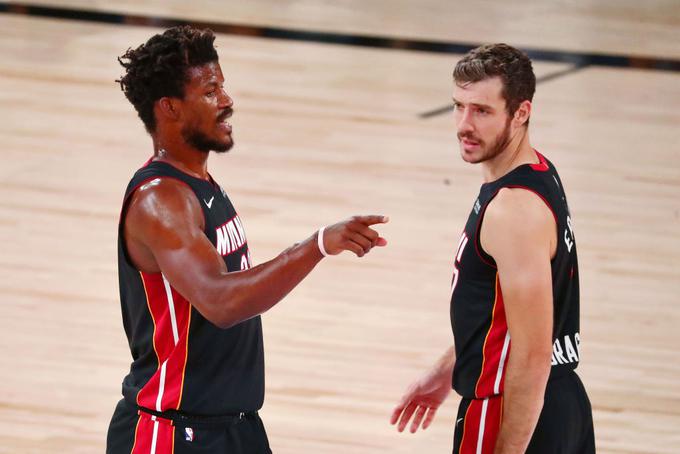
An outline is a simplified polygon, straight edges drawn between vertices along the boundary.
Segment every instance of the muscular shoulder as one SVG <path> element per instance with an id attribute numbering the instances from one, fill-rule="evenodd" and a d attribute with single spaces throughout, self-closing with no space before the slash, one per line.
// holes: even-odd
<path id="1" fill-rule="evenodd" d="M 556 240 L 556 225 L 552 212 L 539 195 L 529 190 L 518 188 L 502 188 L 486 209 L 482 226 L 481 239 L 483 248 L 494 257 L 494 251 L 505 249 L 509 246 L 538 245 L 547 243 L 552 255 Z"/>
<path id="2" fill-rule="evenodd" d="M 537 223 L 541 224 L 547 221 L 554 221 L 551 210 L 540 196 L 532 191 L 521 188 L 501 188 L 499 192 L 489 204 L 485 214 L 485 221 L 490 218 L 495 221 L 505 222 L 516 221 L 525 221 L 522 223 Z"/>
<path id="3" fill-rule="evenodd" d="M 184 183 L 175 179 L 159 177 L 148 182 L 139 187 L 132 195 L 125 216 L 126 231 L 138 238 L 147 237 L 152 238 L 158 234 L 166 234 L 174 232 L 180 233 L 186 227 L 199 227 L 202 231 L 204 220 L 202 211 L 194 192 Z"/>

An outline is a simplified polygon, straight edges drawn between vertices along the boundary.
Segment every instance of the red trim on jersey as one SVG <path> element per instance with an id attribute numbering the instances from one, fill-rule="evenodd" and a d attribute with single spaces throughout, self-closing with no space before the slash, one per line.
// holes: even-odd
<path id="1" fill-rule="evenodd" d="M 130 454 L 150 454 L 154 441 L 154 431 L 156 431 L 155 444 L 155 453 L 170 454 L 174 452 L 174 434 L 175 428 L 172 424 L 172 421 L 163 418 L 155 417 L 140 412 L 135 438 L 135 443 Z"/>
<path id="2" fill-rule="evenodd" d="M 135 433 L 133 445 L 131 452 L 131 453 L 134 452 L 135 448 L 137 445 L 139 430 L 140 423 L 141 419 L 141 414 L 138 418 L 135 429 Z"/>
<path id="3" fill-rule="evenodd" d="M 548 170 L 549 169 L 549 165 L 545 157 L 537 151 L 535 149 L 534 151 L 539 159 L 539 163 L 537 164 L 530 164 L 530 167 L 534 170 L 543 172 Z"/>
<path id="4" fill-rule="evenodd" d="M 185 337 L 184 348 L 185 354 L 183 366 L 181 374 L 181 382 L 179 392 L 179 396 L 176 409 L 179 409 L 180 404 L 181 405 L 184 387 L 184 382 L 186 374 L 186 367 L 188 360 L 188 355 L 189 333 L 189 328 L 191 324 L 191 308 L 189 307 L 187 318 L 184 339 Z"/>
<path id="5" fill-rule="evenodd" d="M 147 305 L 154 324 L 153 344 L 157 357 L 158 365 L 156 371 L 138 393 L 137 398 L 138 405 L 160 411 L 179 408 L 187 360 L 189 326 L 191 306 L 187 300 L 168 284 L 172 298 L 172 306 L 175 316 L 177 340 L 173 331 L 171 309 L 171 302 L 168 296 L 162 273 L 146 273 L 140 272 L 140 276 L 144 285 L 147 298 Z M 159 402 L 158 398 L 162 392 Z"/>
<path id="6" fill-rule="evenodd" d="M 181 398 L 188 353 L 188 336 L 191 306 L 189 302 L 180 294 L 174 288 L 170 287 L 174 303 L 178 336 L 177 344 L 173 346 L 172 356 L 168 361 L 166 368 L 166 380 L 164 393 L 162 401 L 162 408 L 168 408 L 179 409 Z"/>
<path id="7" fill-rule="evenodd" d="M 503 396 L 490 397 L 488 401 L 486 417 L 485 429 L 482 447 L 482 453 L 493 454 L 500 430 L 502 419 Z"/>
<path id="8" fill-rule="evenodd" d="M 485 340 L 483 347 L 483 359 L 481 371 L 475 389 L 475 395 L 478 399 L 502 393 L 505 373 L 505 366 L 509 357 L 510 347 L 509 345 L 504 361 L 504 365 L 500 363 L 503 349 L 508 329 L 501 287 L 498 273 L 496 273 L 495 294 L 495 299 L 492 314 L 492 319 Z M 502 372 L 498 393 L 494 391 L 495 384 L 500 367 Z"/>
<path id="9" fill-rule="evenodd" d="M 157 366 L 157 371 L 160 367 L 161 362 L 156 345 L 156 336 L 157 324 L 155 320 L 154 312 L 151 308 L 151 300 L 148 289 L 146 280 L 144 278 L 144 274 L 140 271 L 140 278 L 142 282 L 145 293 L 147 308 L 152 319 L 153 326 L 152 343 L 154 350 L 156 354 Z M 136 399 L 136 404 L 144 406 L 140 402 L 140 398 L 141 392 L 149 386 L 149 381 L 138 393 Z M 153 406 L 147 408 L 155 408 L 155 401 Z"/>
<path id="10" fill-rule="evenodd" d="M 460 442 L 460 446 L 458 448 L 458 454 L 463 453 L 466 446 L 466 443 L 470 443 L 469 438 L 477 438 L 477 436 L 468 434 L 468 432 L 472 432 L 475 428 L 471 427 L 475 425 L 470 422 L 473 421 L 469 418 L 470 414 L 470 409 L 475 402 L 473 399 L 465 412 L 465 416 L 463 418 L 463 437 Z"/>
<path id="11" fill-rule="evenodd" d="M 482 436 L 481 454 L 493 454 L 500 429 L 502 414 L 503 400 L 503 396 L 495 396 L 485 399 L 472 399 L 465 414 L 462 440 L 457 454 L 477 454 L 480 435 Z M 486 400 L 486 412 L 484 417 L 482 433 L 480 434 L 480 428 L 482 425 L 482 418 L 485 402 Z"/>

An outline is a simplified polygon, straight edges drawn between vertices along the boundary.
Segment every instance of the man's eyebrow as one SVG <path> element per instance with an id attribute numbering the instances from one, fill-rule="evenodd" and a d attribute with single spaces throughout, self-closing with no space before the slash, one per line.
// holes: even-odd
<path id="1" fill-rule="evenodd" d="M 492 106 L 484 104 L 478 103 L 469 103 L 469 105 L 471 105 L 475 107 L 488 109 L 489 110 L 493 110 L 494 108 Z M 454 98 L 452 98 L 453 103 L 456 104 L 465 104 L 459 101 Z"/>

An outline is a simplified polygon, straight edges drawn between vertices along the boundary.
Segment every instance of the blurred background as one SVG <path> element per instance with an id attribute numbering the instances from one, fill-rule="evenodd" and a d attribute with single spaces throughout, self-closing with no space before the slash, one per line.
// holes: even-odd
<path id="1" fill-rule="evenodd" d="M 676 0 L 445 1 L 372 0 L 142 1 L 38 0 L 0 3 L 0 348 L 0 453 L 103 453 L 107 426 L 131 360 L 120 316 L 116 263 L 116 229 L 122 195 L 130 177 L 153 153 L 150 138 L 114 80 L 123 73 L 115 58 L 173 24 L 187 23 L 214 28 L 227 90 L 235 100 L 234 147 L 229 154 L 210 157 L 209 170 L 229 194 L 244 223 L 255 264 L 265 261 L 322 226 L 355 214 L 389 214 L 391 222 L 380 228 L 390 245 L 359 260 L 347 254 L 324 261 L 293 293 L 263 316 L 267 371 L 266 401 L 262 413 L 274 453 L 450 453 L 458 396 L 451 396 L 428 431 L 399 435 L 387 420 L 406 386 L 427 370 L 452 342 L 449 318 L 449 288 L 457 240 L 482 181 L 480 169 L 461 162 L 450 109 L 453 67 L 463 52 L 482 43 L 505 42 L 528 51 L 539 79 L 530 130 L 533 145 L 556 164 L 566 188 L 575 225 L 581 271 L 581 375 L 593 403 L 598 453 L 677 453 L 680 439 L 680 145 L 680 3 Z"/>

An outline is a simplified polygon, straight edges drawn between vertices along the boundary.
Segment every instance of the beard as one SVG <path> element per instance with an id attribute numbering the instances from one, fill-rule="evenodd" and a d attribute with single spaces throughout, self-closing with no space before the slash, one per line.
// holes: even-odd
<path id="1" fill-rule="evenodd" d="M 479 142 L 483 150 L 479 157 L 469 162 L 474 164 L 484 162 L 495 158 L 505 150 L 510 142 L 510 126 L 512 118 L 508 118 L 504 128 L 487 147 L 484 142 L 470 134 L 458 135 L 459 140 L 463 138 L 467 138 L 474 141 Z"/>
<path id="2" fill-rule="evenodd" d="M 210 137 L 206 134 L 199 130 L 191 127 L 185 127 L 181 133 L 183 138 L 186 142 L 188 144 L 202 152 L 209 153 L 210 151 L 214 151 L 218 153 L 223 153 L 228 151 L 233 147 L 234 143 L 231 137 L 227 140 L 221 140 Z"/>

